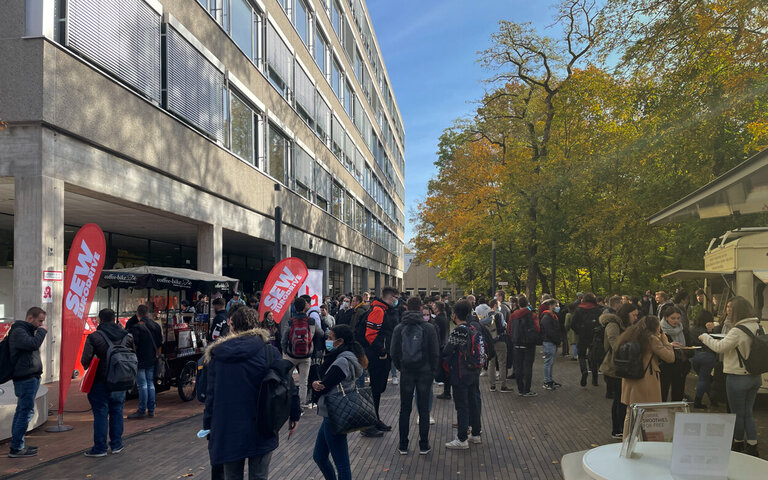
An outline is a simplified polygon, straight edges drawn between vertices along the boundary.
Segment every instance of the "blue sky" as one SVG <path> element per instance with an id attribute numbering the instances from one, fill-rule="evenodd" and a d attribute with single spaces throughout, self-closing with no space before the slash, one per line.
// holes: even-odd
<path id="1" fill-rule="evenodd" d="M 483 81 L 490 75 L 478 64 L 479 52 L 489 47 L 491 34 L 497 31 L 499 19 L 530 23 L 541 29 L 551 24 L 554 13 L 548 0 L 367 0 L 367 5 L 399 108 L 403 117 L 406 137 L 406 172 L 405 177 L 406 199 L 406 243 L 410 240 L 414 232 L 409 216 L 426 196 L 427 181 L 437 173 L 434 164 L 439 136 L 455 119 L 472 114 L 486 87 Z"/>

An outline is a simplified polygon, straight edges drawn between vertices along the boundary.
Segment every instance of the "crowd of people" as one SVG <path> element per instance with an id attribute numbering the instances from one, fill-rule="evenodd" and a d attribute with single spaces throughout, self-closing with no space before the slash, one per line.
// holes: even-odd
<path id="1" fill-rule="evenodd" d="M 376 418 L 359 433 L 376 439 L 393 430 L 380 415 L 380 401 L 391 377 L 400 394 L 398 453 L 410 454 L 409 424 L 415 399 L 419 427 L 418 453 L 427 456 L 432 450 L 429 427 L 435 422 L 431 412 L 435 398 L 454 401 L 457 436 L 444 444 L 447 449 L 465 450 L 482 442 L 482 399 L 479 379 L 487 375 L 490 393 L 514 393 L 524 398 L 535 397 L 534 366 L 538 351 L 544 356 L 541 388 L 551 391 L 563 386 L 554 379 L 557 350 L 580 364 L 579 385 L 599 386 L 599 373 L 605 377 L 606 397 L 611 399 L 611 435 L 618 440 L 627 434 L 628 404 L 686 400 L 686 377 L 692 369 L 699 376 L 693 397 L 694 408 L 705 409 L 705 395 L 713 407 L 723 402 L 736 416 L 733 449 L 757 456 L 757 429 L 752 412 L 761 379 L 744 366 L 759 326 L 753 307 L 742 297 L 731 298 L 721 319 L 714 315 L 703 291 L 697 291 L 694 305 L 684 291 L 677 292 L 671 301 L 664 291 L 639 297 L 613 295 L 603 299 L 591 293 L 579 294 L 574 302 L 563 303 L 545 293 L 536 305 L 524 295 L 508 296 L 500 290 L 491 298 L 469 295 L 453 303 L 445 297 L 407 297 L 392 287 L 383 287 L 380 295 L 344 295 L 313 305 L 310 296 L 298 296 L 280 323 L 270 310 L 258 318 L 259 298 L 214 299 L 204 363 L 207 373 L 203 430 L 208 432 L 210 457 L 214 478 L 243 478 L 246 463 L 250 478 L 267 478 L 271 453 L 278 447 L 278 436 L 265 435 L 254 422 L 241 421 L 252 417 L 262 382 L 276 361 L 287 361 L 299 380 L 292 395 L 289 430 L 292 434 L 302 416 L 313 408 L 323 420 L 317 434 L 313 458 L 325 479 L 351 479 L 347 433 L 336 431 L 329 420 L 328 397 L 368 385 Z M 87 368 L 96 357 L 100 360 L 89 396 L 94 418 L 93 446 L 84 454 L 96 457 L 122 452 L 124 389 L 114 388 L 109 358 L 120 348 L 135 353 L 139 406 L 127 419 L 153 417 L 155 408 L 154 375 L 162 331 L 143 304 L 123 329 L 109 308 L 99 311 L 99 326 L 86 340 L 81 362 Z M 43 367 L 38 352 L 45 336 L 45 312 L 35 307 L 8 332 L 15 369 L 13 377 L 18 402 L 9 457 L 35 456 L 38 450 L 23 441 Z M 642 371 L 638 376 L 627 376 L 627 352 L 633 352 Z M 442 387 L 442 394 L 433 395 L 434 387 Z"/>

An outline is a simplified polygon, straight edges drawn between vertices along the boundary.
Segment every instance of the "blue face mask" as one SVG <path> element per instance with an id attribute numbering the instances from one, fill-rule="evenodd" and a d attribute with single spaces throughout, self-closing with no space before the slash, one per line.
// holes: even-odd
<path id="1" fill-rule="evenodd" d="M 559 313 L 560 309 L 560 307 L 558 306 L 554 308 L 555 313 Z"/>
<path id="2" fill-rule="evenodd" d="M 325 342 L 326 350 L 329 352 L 331 352 L 335 350 L 336 348 L 334 345 L 334 341 L 332 340 L 326 340 Z"/>
<path id="3" fill-rule="evenodd" d="M 399 304 L 399 299 L 395 299 L 394 304 L 393 302 L 393 307 L 397 307 Z"/>

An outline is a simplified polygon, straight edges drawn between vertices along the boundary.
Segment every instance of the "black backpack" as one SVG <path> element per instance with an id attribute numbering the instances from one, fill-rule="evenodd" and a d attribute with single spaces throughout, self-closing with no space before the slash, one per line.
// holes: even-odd
<path id="1" fill-rule="evenodd" d="M 273 362 L 273 355 L 271 346 L 265 342 L 267 368 L 267 372 L 262 381 L 260 389 L 257 407 L 257 423 L 259 431 L 267 439 L 278 435 L 279 431 L 290 417 L 293 394 L 297 391 L 292 374 L 294 366 L 290 361 L 281 359 Z"/>
<path id="2" fill-rule="evenodd" d="M 409 324 L 404 326 L 401 335 L 401 365 L 407 367 L 417 367 L 421 366 L 423 362 L 424 338 L 424 328 L 420 325 Z"/>
<path id="3" fill-rule="evenodd" d="M 651 365 L 652 357 L 648 365 L 644 369 L 642 359 L 643 353 L 641 344 L 638 342 L 627 342 L 620 345 L 617 350 L 614 357 L 615 373 L 615 377 L 630 379 L 640 379 L 644 377 L 646 372 Z"/>
<path id="4" fill-rule="evenodd" d="M 14 366 L 11 361 L 10 344 L 9 338 L 13 327 L 10 328 L 6 336 L 0 344 L 0 385 L 12 379 L 14 368 Z"/>
<path id="5" fill-rule="evenodd" d="M 605 355 L 605 349 L 604 345 L 605 335 L 605 327 L 598 321 L 597 325 L 593 329 L 593 336 L 591 348 L 592 348 L 592 355 L 594 355 L 597 361 L 602 362 L 602 360 Z"/>
<path id="6" fill-rule="evenodd" d="M 106 378 L 105 384 L 106 390 L 110 392 L 121 391 L 126 391 L 132 388 L 135 382 L 138 370 L 138 361 L 135 352 L 127 346 L 128 335 L 124 336 L 119 344 L 114 344 L 104 332 L 97 330 L 107 343 L 108 347 L 105 359 L 101 359 L 106 365 Z"/>
<path id="7" fill-rule="evenodd" d="M 366 338 L 367 325 L 368 321 L 368 317 L 372 311 L 376 308 L 382 308 L 379 306 L 372 306 L 359 318 L 355 326 L 355 340 L 359 343 L 364 347 L 370 346 L 370 345 Z"/>
<path id="8" fill-rule="evenodd" d="M 757 335 L 753 334 L 746 326 L 741 325 L 734 326 L 748 335 L 752 341 L 751 349 L 749 357 L 745 359 L 737 347 L 736 350 L 739 360 L 740 366 L 748 371 L 752 375 L 760 374 L 768 372 L 768 334 L 767 336 L 760 325 L 758 329 Z"/>

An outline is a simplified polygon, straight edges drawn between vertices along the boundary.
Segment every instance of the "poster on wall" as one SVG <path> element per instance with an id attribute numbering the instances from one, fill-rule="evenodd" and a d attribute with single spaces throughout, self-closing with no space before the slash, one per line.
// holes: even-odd
<path id="1" fill-rule="evenodd" d="M 309 269 L 307 279 L 301 286 L 297 295 L 308 295 L 312 298 L 311 306 L 318 306 L 322 303 L 323 297 L 322 284 L 323 286 L 323 270 Z"/>

